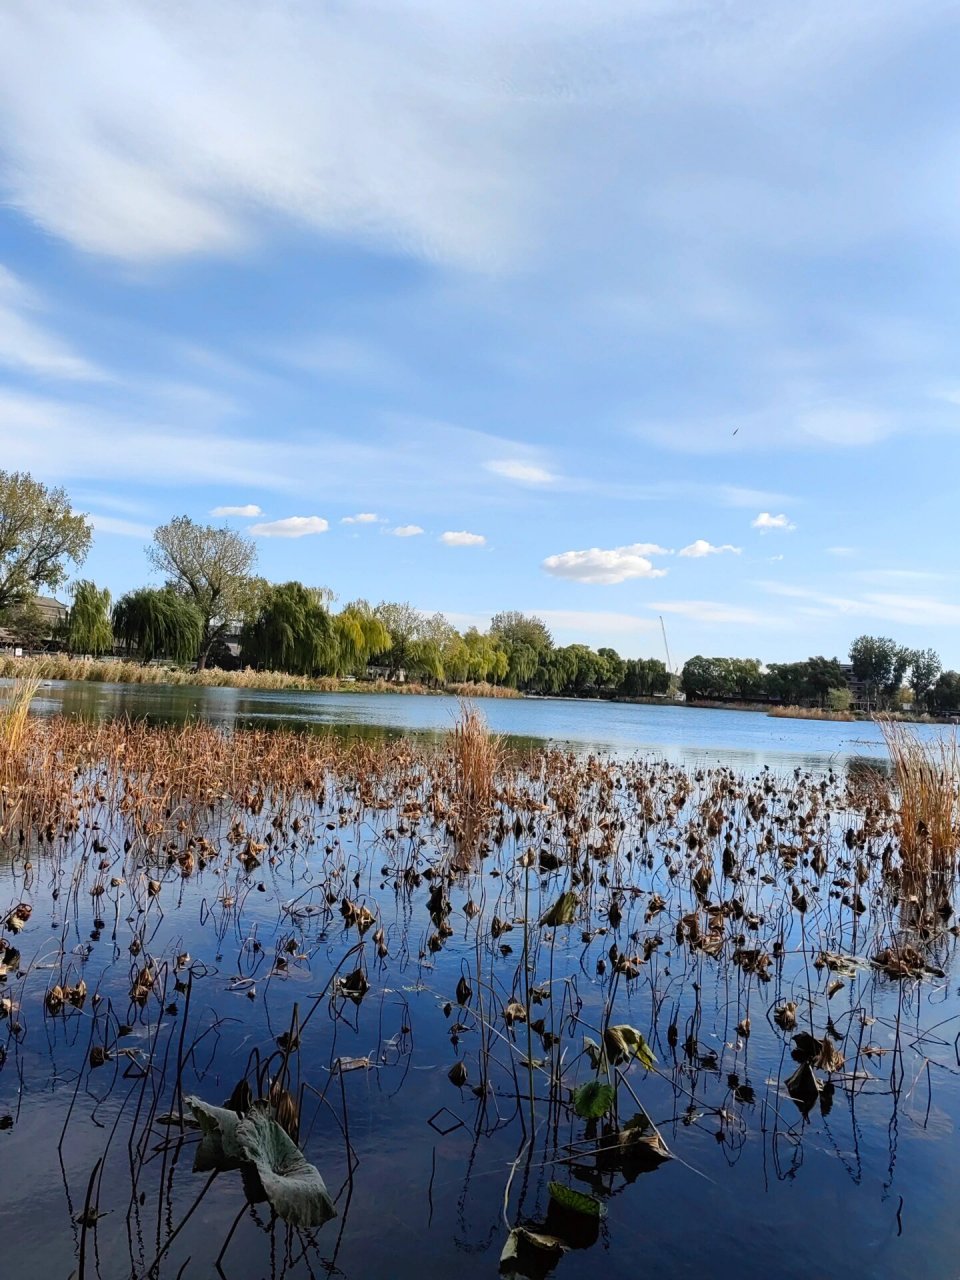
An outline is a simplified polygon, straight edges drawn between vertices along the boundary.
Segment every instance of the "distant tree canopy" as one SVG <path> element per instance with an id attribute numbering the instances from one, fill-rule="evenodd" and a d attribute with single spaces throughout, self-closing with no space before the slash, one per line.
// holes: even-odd
<path id="1" fill-rule="evenodd" d="M 681 685 L 687 699 L 702 701 L 767 701 L 786 704 L 815 704 L 823 707 L 830 689 L 846 689 L 846 681 L 839 663 L 834 659 L 813 657 L 801 662 L 771 665 L 765 669 L 757 659 L 709 658 L 698 655 L 685 664 L 681 674 Z"/>
<path id="2" fill-rule="evenodd" d="M 84 515 L 75 513 L 63 488 L 49 489 L 26 473 L 0 471 L 0 618 L 7 616 L 11 610 L 28 604 L 34 596 L 46 590 L 54 591 L 66 580 L 69 563 L 80 564 L 85 559 L 92 540 L 92 527 Z"/>
<path id="3" fill-rule="evenodd" d="M 202 629 L 196 655 L 198 667 L 205 667 L 211 649 L 232 625 L 238 625 L 255 612 L 263 584 L 252 575 L 257 560 L 255 546 L 250 539 L 233 529 L 198 524 L 187 516 L 180 516 L 154 530 L 153 543 L 147 549 L 147 556 L 152 566 L 167 578 L 169 586 L 193 603 L 202 618 Z"/>

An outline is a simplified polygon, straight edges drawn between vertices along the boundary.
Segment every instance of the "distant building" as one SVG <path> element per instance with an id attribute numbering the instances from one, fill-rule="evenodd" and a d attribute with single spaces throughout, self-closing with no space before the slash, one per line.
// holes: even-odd
<path id="1" fill-rule="evenodd" d="M 869 700 L 869 693 L 866 681 L 855 677 L 853 663 L 840 663 L 840 668 L 843 674 L 847 688 L 850 692 L 854 707 L 865 706 Z"/>
<path id="2" fill-rule="evenodd" d="M 0 630 L 0 645 L 5 647 L 31 649 L 51 638 L 59 625 L 67 619 L 70 607 L 52 597 L 36 596 L 22 609 L 23 621 L 19 626 L 16 612 Z"/>
<path id="3" fill-rule="evenodd" d="M 402 668 L 395 670 L 388 667 L 379 665 L 368 665 L 366 672 L 366 677 L 371 680 L 383 680 L 388 681 L 392 680 L 398 683 L 402 683 L 406 682 L 406 671 Z"/>

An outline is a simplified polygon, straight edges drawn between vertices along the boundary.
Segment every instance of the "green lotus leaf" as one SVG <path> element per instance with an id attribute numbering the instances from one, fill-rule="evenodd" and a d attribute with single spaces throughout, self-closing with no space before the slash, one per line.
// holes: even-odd
<path id="1" fill-rule="evenodd" d="M 194 1163 L 194 1172 L 230 1171 L 240 1167 L 242 1153 L 236 1136 L 240 1118 L 236 1111 L 212 1105 L 195 1096 L 186 1096 L 183 1100 L 185 1106 L 189 1108 L 200 1127 L 201 1140 L 196 1152 Z"/>
<path id="2" fill-rule="evenodd" d="M 611 1084 L 594 1080 L 587 1083 L 575 1090 L 573 1097 L 574 1110 L 580 1118 L 590 1120 L 600 1119 L 612 1109 L 615 1099 L 615 1090 Z"/>
<path id="3" fill-rule="evenodd" d="M 282 1128 L 262 1110 L 254 1109 L 237 1124 L 236 1136 L 246 1167 L 244 1180 L 250 1194 L 250 1183 L 254 1183 L 279 1217 L 294 1226 L 304 1228 L 319 1227 L 337 1215 L 337 1211 L 317 1168 L 306 1160 L 302 1152 Z"/>

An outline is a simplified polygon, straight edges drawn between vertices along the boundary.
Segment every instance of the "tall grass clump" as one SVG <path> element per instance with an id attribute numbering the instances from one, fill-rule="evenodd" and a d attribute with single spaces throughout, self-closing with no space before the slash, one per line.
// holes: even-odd
<path id="1" fill-rule="evenodd" d="M 496 790 L 496 782 L 503 760 L 503 742 L 501 736 L 491 733 L 484 718 L 476 708 L 466 701 L 461 701 L 458 719 L 450 733 L 450 745 L 455 775 L 455 792 L 461 820 L 468 831 L 475 831 L 491 812 Z"/>
<path id="2" fill-rule="evenodd" d="M 902 723 L 884 719 L 880 723 L 892 764 L 899 804 L 901 857 L 906 871 L 922 876 L 932 871 L 941 872 L 951 866 L 960 837 L 960 777 L 956 736 L 925 742 Z"/>
<path id="3" fill-rule="evenodd" d="M 40 685 L 37 678 L 18 679 L 10 685 L 0 690 L 0 783 L 10 782 L 22 752 L 26 731 L 30 704 Z"/>

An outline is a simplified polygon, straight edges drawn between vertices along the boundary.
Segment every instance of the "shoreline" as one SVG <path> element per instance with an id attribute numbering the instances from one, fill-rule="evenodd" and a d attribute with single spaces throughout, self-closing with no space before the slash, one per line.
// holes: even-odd
<path id="1" fill-rule="evenodd" d="M 299 692 L 471 698 L 635 705 L 760 713 L 772 718 L 848 723 L 870 723 L 876 718 L 873 713 L 784 706 L 766 703 L 695 701 L 658 696 L 617 696 L 525 693 L 511 687 L 469 682 L 453 682 L 435 687 L 412 681 L 401 683 L 378 679 L 298 676 L 276 671 L 257 671 L 249 667 L 235 672 L 213 667 L 198 671 L 162 665 L 145 665 L 120 659 L 71 658 L 57 654 L 18 658 L 0 654 L 0 679 L 32 678 L 43 681 L 136 685 L 165 687 L 228 688 L 268 692 Z M 956 717 L 889 712 L 884 717 L 898 722 L 920 724 L 956 724 Z"/>

